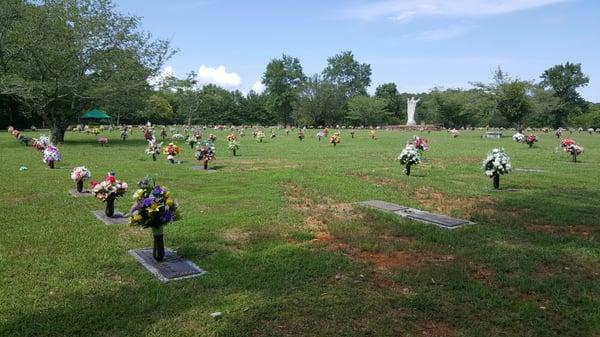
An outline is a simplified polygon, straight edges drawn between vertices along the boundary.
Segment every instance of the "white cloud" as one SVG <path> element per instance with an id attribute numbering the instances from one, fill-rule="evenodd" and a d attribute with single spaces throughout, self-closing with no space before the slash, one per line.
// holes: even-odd
<path id="1" fill-rule="evenodd" d="M 154 87 L 160 84 L 165 78 L 169 77 L 173 77 L 175 76 L 175 72 L 172 66 L 165 66 L 157 76 L 151 77 L 147 80 L 149 84 L 153 87 Z"/>
<path id="2" fill-rule="evenodd" d="M 414 38 L 425 41 L 434 41 L 455 38 L 464 35 L 470 31 L 475 27 L 471 25 L 454 25 L 451 26 L 435 29 L 424 31 L 417 34 Z"/>
<path id="3" fill-rule="evenodd" d="M 345 9 L 342 13 L 345 18 L 356 18 L 364 20 L 371 20 L 382 17 L 386 17 L 401 21 L 423 16 L 438 16 L 471 17 L 497 15 L 526 10 L 563 2 L 572 1 L 570 0 L 387 0 Z"/>
<path id="4" fill-rule="evenodd" d="M 215 84 L 221 86 L 225 88 L 235 88 L 240 86 L 241 82 L 241 78 L 237 73 L 233 72 L 227 72 L 225 66 L 220 66 L 216 68 L 212 68 L 204 65 L 201 65 L 198 71 L 198 82 L 201 84 Z"/>
<path id="5" fill-rule="evenodd" d="M 260 94 L 264 91 L 266 87 L 265 86 L 260 79 L 253 84 L 252 89 L 255 93 Z"/>

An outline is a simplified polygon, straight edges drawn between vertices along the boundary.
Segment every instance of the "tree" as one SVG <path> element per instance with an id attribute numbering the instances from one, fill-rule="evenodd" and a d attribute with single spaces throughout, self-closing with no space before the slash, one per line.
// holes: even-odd
<path id="1" fill-rule="evenodd" d="M 268 65 L 262 81 L 266 88 L 266 92 L 268 95 L 268 109 L 279 117 L 279 121 L 286 126 L 292 122 L 291 117 L 294 103 L 297 98 L 297 91 L 300 85 L 304 82 L 305 78 L 300 61 L 296 58 L 285 55 L 280 59 L 273 59 Z"/>
<path id="2" fill-rule="evenodd" d="M 154 40 L 139 28 L 140 22 L 138 18 L 125 16 L 117 12 L 111 0 L 42 0 L 31 3 L 11 0 L 0 5 L 0 12 L 11 11 L 18 14 L 10 16 L 10 23 L 6 25 L 8 31 L 1 37 L 0 50 L 3 66 L 0 94 L 16 97 L 22 106 L 40 116 L 50 128 L 52 142 L 63 142 L 66 127 L 76 119 L 77 115 L 92 106 L 102 103 L 105 98 L 114 98 L 130 85 L 134 88 L 144 87 L 147 76 L 156 72 L 172 52 L 167 41 Z M 12 53 L 18 49 L 18 56 Z"/>
<path id="3" fill-rule="evenodd" d="M 371 126 L 382 124 L 390 114 L 386 109 L 387 102 L 383 99 L 375 97 L 361 96 L 357 96 L 352 98 L 348 101 L 349 113 L 347 117 L 348 121 L 354 125 Z"/>
<path id="4" fill-rule="evenodd" d="M 315 75 L 308 79 L 299 92 L 299 98 L 295 105 L 295 114 L 298 125 L 306 126 L 335 125 L 343 121 L 346 114 L 346 101 L 345 92 L 338 86 L 323 80 L 317 75 Z"/>
<path id="5" fill-rule="evenodd" d="M 531 85 L 529 82 L 517 80 L 513 80 L 501 84 L 498 88 L 498 94 L 496 98 L 496 109 L 510 124 L 520 130 L 524 125 L 527 117 L 533 112 L 531 100 L 529 96 Z"/>
<path id="6" fill-rule="evenodd" d="M 154 94 L 149 97 L 145 104 L 144 110 L 138 112 L 138 116 L 139 120 L 145 120 L 153 122 L 163 123 L 172 121 L 175 118 L 172 107 L 169 103 L 168 100 L 158 94 Z"/>
<path id="7" fill-rule="evenodd" d="M 587 86 L 590 78 L 583 74 L 581 68 L 581 64 L 575 64 L 567 62 L 564 64 L 557 65 L 544 71 L 541 77 L 542 80 L 541 85 L 546 88 L 550 88 L 554 90 L 556 96 L 560 98 L 564 104 L 561 108 L 554 111 L 554 121 L 553 126 L 560 127 L 572 113 L 578 114 L 584 110 L 586 106 L 585 102 L 577 91 L 578 88 Z"/>
<path id="8" fill-rule="evenodd" d="M 405 119 L 405 115 L 403 112 L 407 109 L 403 108 L 406 104 L 406 100 L 401 99 L 395 83 L 386 83 L 378 86 L 375 92 L 375 96 L 386 100 L 387 104 L 386 109 L 396 117 L 401 119 Z"/>
<path id="9" fill-rule="evenodd" d="M 359 95 L 367 95 L 366 89 L 370 86 L 371 66 L 365 63 L 360 63 L 354 59 L 354 54 L 350 51 L 345 51 L 327 59 L 328 65 L 323 71 L 323 75 L 324 79 L 345 89 L 347 96 L 352 97 Z"/>
<path id="10" fill-rule="evenodd" d="M 245 116 L 245 123 L 257 123 L 261 125 L 272 125 L 277 123 L 278 116 L 272 111 L 267 108 L 268 98 L 266 94 L 264 93 L 259 94 L 253 91 L 250 91 L 245 99 L 242 103 L 241 111 Z"/>

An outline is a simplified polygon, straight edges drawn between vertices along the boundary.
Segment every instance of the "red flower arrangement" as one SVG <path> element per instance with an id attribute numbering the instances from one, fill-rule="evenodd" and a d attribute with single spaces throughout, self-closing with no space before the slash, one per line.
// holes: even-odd
<path id="1" fill-rule="evenodd" d="M 525 138 L 525 143 L 529 145 L 529 147 L 531 147 L 535 144 L 534 143 L 538 141 L 537 136 L 533 134 L 530 135 Z"/>

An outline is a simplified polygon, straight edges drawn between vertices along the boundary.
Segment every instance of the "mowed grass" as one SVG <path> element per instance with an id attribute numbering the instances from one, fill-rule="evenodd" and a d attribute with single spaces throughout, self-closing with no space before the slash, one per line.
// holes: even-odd
<path id="1" fill-rule="evenodd" d="M 353 140 L 347 131 L 342 131 L 342 142 L 336 148 L 310 130 L 302 143 L 293 131 L 288 137 L 280 130 L 277 138 L 258 144 L 247 130 L 236 158 L 227 151 L 226 132 L 217 132 L 217 159 L 210 165 L 219 172 L 211 174 L 190 169 L 197 164 L 187 143 L 179 165 L 170 165 L 163 154 L 156 163 L 144 154 L 146 143 L 138 130 L 126 141 L 120 141 L 118 132 L 102 134 L 110 139 L 109 147 L 99 147 L 93 135 L 67 133 L 66 143 L 59 146 L 64 158 L 53 171 L 45 167 L 37 150 L 26 148 L 5 132 L 0 133 L 2 180 L 0 187 L 0 336 L 600 336 L 600 135 L 577 134 L 570 136 L 587 149 L 576 164 L 560 149 L 553 134 L 539 134 L 540 142 L 531 149 L 506 137 L 498 140 L 481 139 L 481 132 L 464 132 L 456 140 L 445 132 L 422 133 L 432 147 L 407 178 L 395 158 L 414 133 L 377 131 L 377 140 L 370 140 L 367 131 L 359 131 Z M 104 206 L 94 198 L 73 198 L 66 192 L 73 187 L 69 167 L 87 165 L 96 180 L 113 170 L 134 189 L 137 181 L 147 175 L 171 189 L 181 207 L 183 219 L 165 228 L 165 244 L 209 272 L 202 277 L 162 284 L 126 253 L 130 249 L 148 247 L 152 245 L 151 231 L 127 226 L 105 226 L 90 213 Z M 377 199 L 469 219 L 478 224 L 450 231 L 355 206 L 354 202 Z M 540 172 L 515 171 L 501 178 L 501 190 L 493 191 L 491 180 L 482 174 L 481 163 L 488 150 L 504 146 L 515 168 L 544 170 Z M 117 209 L 126 210 L 131 206 L 131 192 L 116 201 Z M 222 311 L 222 319 L 214 320 L 209 313 Z M 19 171 L 19 165 L 27 165 L 28 171 Z"/>

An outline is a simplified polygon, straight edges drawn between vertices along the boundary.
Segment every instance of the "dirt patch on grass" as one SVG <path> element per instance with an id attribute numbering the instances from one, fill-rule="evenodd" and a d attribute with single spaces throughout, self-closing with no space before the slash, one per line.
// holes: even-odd
<path id="1" fill-rule="evenodd" d="M 459 215 L 467 219 L 471 219 L 475 213 L 486 213 L 491 214 L 495 213 L 494 206 L 494 200 L 488 197 L 465 197 L 449 196 L 445 194 L 428 187 L 423 187 L 416 190 L 414 194 L 420 207 L 436 213 L 444 214 L 452 216 L 456 216 L 454 213 L 458 211 Z"/>
<path id="2" fill-rule="evenodd" d="M 224 231 L 223 236 L 224 239 L 231 242 L 240 243 L 245 243 L 249 240 L 251 233 L 243 230 L 239 228 L 233 228 L 228 230 Z"/>
<path id="3" fill-rule="evenodd" d="M 568 226 L 541 224 L 534 224 L 530 225 L 526 225 L 526 229 L 531 232 L 541 233 L 560 234 L 567 234 L 576 236 L 584 238 L 590 238 L 594 236 L 595 227 L 588 225 L 568 225 Z"/>
<path id="4" fill-rule="evenodd" d="M 420 336 L 429 337 L 427 336 L 436 337 L 455 337 L 459 335 L 456 329 L 447 322 L 442 321 L 428 320 L 422 320 L 417 322 L 416 327 L 417 332 L 416 336 Z"/>

